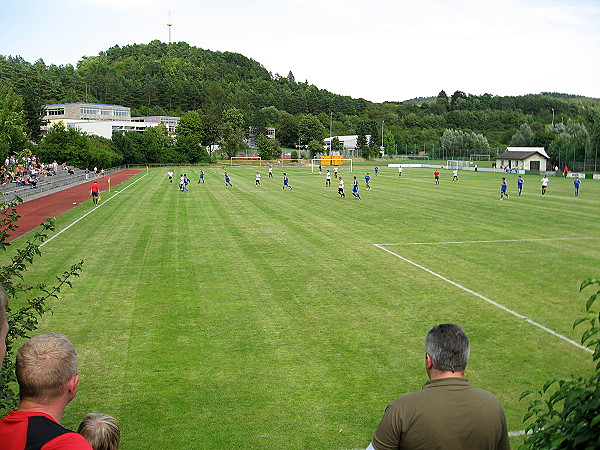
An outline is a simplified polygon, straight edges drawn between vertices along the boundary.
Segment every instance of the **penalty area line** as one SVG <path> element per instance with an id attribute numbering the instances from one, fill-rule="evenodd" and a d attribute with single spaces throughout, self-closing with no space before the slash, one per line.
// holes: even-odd
<path id="1" fill-rule="evenodd" d="M 146 176 L 148 174 L 144 174 L 143 176 L 134 181 L 129 185 L 117 192 L 106 200 L 99 204 L 69 225 L 55 234 L 39 245 L 39 248 L 43 246 L 54 239 L 74 225 L 102 206 L 127 189 L 132 186 Z"/>
<path id="2" fill-rule="evenodd" d="M 594 352 L 590 349 L 558 333 L 535 321 L 493 300 L 441 275 L 386 248 L 380 244 L 373 244 L 374 246 L 416 267 L 423 270 L 436 277 L 468 293 L 473 295 L 510 314 L 558 338 L 563 340 L 576 347 L 590 353 Z"/>

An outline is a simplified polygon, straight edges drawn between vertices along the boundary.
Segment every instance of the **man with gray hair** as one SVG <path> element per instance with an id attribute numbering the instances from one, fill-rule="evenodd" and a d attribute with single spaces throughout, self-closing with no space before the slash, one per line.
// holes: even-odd
<path id="1" fill-rule="evenodd" d="M 467 336 L 459 326 L 451 324 L 441 324 L 431 329 L 426 337 L 425 344 L 426 349 L 425 366 L 429 380 L 420 391 L 404 394 L 389 404 L 367 450 L 408 449 L 510 449 L 504 411 L 497 398 L 489 392 L 472 386 L 463 375 L 469 358 L 470 348 Z"/>
<path id="2" fill-rule="evenodd" d="M 78 365 L 76 351 L 72 344 L 65 336 L 58 334 L 43 334 L 28 340 L 20 348 L 16 357 L 16 375 L 20 390 L 20 404 L 18 410 L 13 410 L 0 421 L 0 441 L 2 450 L 49 449 L 92 450 L 83 436 L 63 428 L 60 424 L 65 407 L 76 395 L 78 383 Z"/>

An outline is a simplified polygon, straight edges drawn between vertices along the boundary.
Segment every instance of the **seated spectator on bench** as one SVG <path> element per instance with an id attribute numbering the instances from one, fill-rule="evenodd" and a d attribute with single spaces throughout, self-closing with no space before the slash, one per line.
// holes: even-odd
<path id="1" fill-rule="evenodd" d="M 120 441 L 120 429 L 116 419 L 108 415 L 99 413 L 91 413 L 86 415 L 84 419 L 79 426 L 78 431 L 88 442 L 94 450 L 118 450 Z"/>

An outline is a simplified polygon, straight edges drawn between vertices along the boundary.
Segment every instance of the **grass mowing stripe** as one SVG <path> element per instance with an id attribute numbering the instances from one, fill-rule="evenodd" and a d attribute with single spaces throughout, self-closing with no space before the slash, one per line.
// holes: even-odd
<path id="1" fill-rule="evenodd" d="M 90 211 L 86 213 L 73 222 L 69 225 L 50 237 L 45 241 L 38 246 L 42 247 L 52 240 L 60 235 L 65 231 L 69 229 L 69 228 L 85 218 L 97 209 L 103 206 L 107 202 L 127 189 L 142 179 L 147 175 L 145 173 L 143 176 L 137 179 L 130 184 L 108 198 L 101 203 L 97 205 Z"/>
<path id="2" fill-rule="evenodd" d="M 372 244 L 377 247 L 408 263 L 413 265 L 441 279 L 446 282 L 451 284 L 466 292 L 471 294 L 529 323 L 543 330 L 548 333 L 565 341 L 577 347 L 590 353 L 594 353 L 592 349 L 583 346 L 568 338 L 521 314 L 506 307 L 501 304 L 490 299 L 447 278 L 442 275 L 435 272 L 398 254 L 387 249 L 383 246 L 379 244 Z"/>

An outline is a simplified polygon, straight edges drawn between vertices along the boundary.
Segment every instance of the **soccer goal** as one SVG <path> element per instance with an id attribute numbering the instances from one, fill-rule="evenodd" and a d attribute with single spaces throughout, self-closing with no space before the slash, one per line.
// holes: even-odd
<path id="1" fill-rule="evenodd" d="M 327 170 L 331 166 L 342 166 L 349 162 L 350 171 L 352 174 L 353 170 L 353 159 L 349 158 L 329 157 L 316 157 L 311 160 L 311 172 L 318 171 L 319 166 L 321 166 L 322 170 Z"/>
<path id="2" fill-rule="evenodd" d="M 237 157 L 230 157 L 230 166 L 262 166 L 262 158 L 259 156 L 241 156 Z"/>
<path id="3" fill-rule="evenodd" d="M 304 164 L 304 159 L 300 158 L 283 158 L 277 160 L 277 164 L 283 166 L 303 166 Z"/>
<path id="4" fill-rule="evenodd" d="M 463 170 L 470 167 L 472 163 L 471 161 L 455 160 L 447 160 L 447 163 L 446 168 L 449 169 L 458 169 Z"/>
<path id="5" fill-rule="evenodd" d="M 471 160 L 476 161 L 487 161 L 491 160 L 491 156 L 488 154 L 472 154 L 471 156 Z"/>

